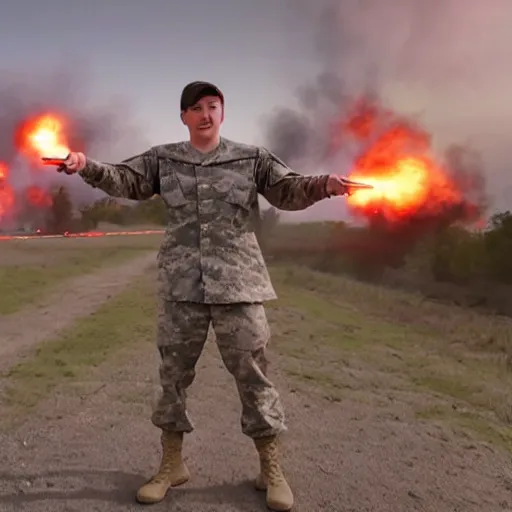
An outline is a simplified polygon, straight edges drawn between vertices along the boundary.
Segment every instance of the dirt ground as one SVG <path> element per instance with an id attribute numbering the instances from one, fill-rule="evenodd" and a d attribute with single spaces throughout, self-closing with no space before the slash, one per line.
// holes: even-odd
<path id="1" fill-rule="evenodd" d="M 363 512 L 369 511 L 492 512 L 511 510 L 512 477 L 508 457 L 448 434 L 440 428 L 421 425 L 411 420 L 401 407 L 375 408 L 352 402 L 334 404 L 303 392 L 298 393 L 274 370 L 274 379 L 280 387 L 288 411 L 289 431 L 285 439 L 284 465 L 297 499 L 296 512 L 324 511 Z M 159 452 L 157 431 L 150 425 L 148 397 L 156 393 L 156 358 L 148 346 L 125 355 L 122 364 L 97 370 L 94 378 L 72 390 L 62 390 L 41 407 L 39 414 L 2 440 L 0 510 L 40 512 L 89 511 L 134 511 L 144 508 L 134 503 L 134 492 L 155 467 Z M 154 506 L 151 510 L 253 512 L 265 510 L 263 496 L 251 488 L 250 480 L 258 470 L 251 444 L 239 432 L 239 407 L 233 383 L 220 364 L 215 347 L 210 343 L 199 364 L 197 379 L 190 392 L 190 410 L 197 429 L 186 441 L 186 457 L 194 478 L 187 484 L 172 491 L 164 503 Z"/>
<path id="2" fill-rule="evenodd" d="M 92 274 L 88 274 L 69 280 L 58 286 L 41 300 L 18 312 L 0 318 L 0 331 L 1 335 L 0 354 L 0 371 L 13 364 L 16 358 L 22 357 L 27 351 L 46 339 L 52 338 L 55 334 L 73 323 L 78 318 L 90 315 L 102 304 L 130 284 L 135 277 L 141 274 L 155 263 L 155 254 L 151 252 L 142 255 L 114 268 L 106 268 Z"/>
<path id="3" fill-rule="evenodd" d="M 344 316 L 344 331 L 329 317 L 324 324 L 313 324 L 322 316 L 310 297 L 307 309 L 299 294 L 283 288 L 283 299 L 268 310 L 275 337 L 270 348 L 271 379 L 278 385 L 287 411 L 289 431 L 283 440 L 283 463 L 296 497 L 295 512 L 495 512 L 512 511 L 512 468 L 508 450 L 437 422 L 421 421 L 414 412 L 414 404 L 436 400 L 436 393 L 403 388 L 395 367 L 381 366 L 378 372 L 367 366 L 371 352 L 360 352 L 349 346 L 342 359 L 333 352 L 322 353 L 323 376 L 338 373 L 344 385 L 329 383 L 329 392 L 319 377 L 322 367 L 303 341 L 330 343 L 330 333 L 350 339 L 351 323 L 359 321 L 357 316 Z M 157 466 L 159 453 L 158 433 L 149 421 L 151 403 L 158 391 L 158 359 L 152 340 L 128 346 L 103 364 L 90 368 L 85 377 L 58 387 L 19 427 L 3 434 L 0 443 L 0 511 L 54 512 L 135 511 L 145 508 L 133 502 L 136 490 Z M 189 483 L 172 491 L 163 503 L 149 507 L 154 511 L 255 512 L 266 510 L 263 495 L 253 490 L 250 482 L 259 468 L 251 442 L 240 433 L 240 408 L 234 382 L 221 364 L 212 336 L 198 365 L 197 377 L 189 392 L 189 409 L 197 430 L 186 438 L 185 454 L 193 477 Z M 153 259 L 149 257 L 117 269 L 115 273 L 90 275 L 70 288 L 82 292 L 47 296 L 39 319 L 27 321 L 22 312 L 1 325 L 3 361 L 14 362 L 14 342 L 21 348 L 33 347 L 51 337 L 78 316 L 84 316 L 119 287 L 133 279 Z M 377 338 L 384 335 L 382 323 L 364 335 Z M 389 358 L 399 361 L 405 357 L 396 347 Z M 292 354 L 292 350 L 307 351 L 304 359 Z M 9 331 L 11 341 L 4 344 L 4 333 Z M 297 302 L 297 309 L 288 309 L 292 299 Z M 314 325 L 318 327 L 310 333 L 307 328 Z M 365 387 L 372 378 L 372 388 Z M 349 313 L 355 315 L 355 305 Z"/>

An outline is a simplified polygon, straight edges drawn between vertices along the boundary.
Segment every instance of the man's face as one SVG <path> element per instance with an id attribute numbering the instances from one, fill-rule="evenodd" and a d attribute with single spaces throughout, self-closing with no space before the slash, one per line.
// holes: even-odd
<path id="1" fill-rule="evenodd" d="M 197 137 L 203 139 L 210 139 L 218 135 L 222 123 L 224 119 L 223 105 L 218 97 L 214 96 L 205 96 L 194 105 L 181 114 L 182 120 L 189 130 L 191 136 Z"/>

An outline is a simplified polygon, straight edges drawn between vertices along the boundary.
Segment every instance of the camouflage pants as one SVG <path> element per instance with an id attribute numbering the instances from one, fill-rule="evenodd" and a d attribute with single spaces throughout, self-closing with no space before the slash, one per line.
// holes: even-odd
<path id="1" fill-rule="evenodd" d="M 161 356 L 160 375 L 162 393 L 152 415 L 152 423 L 159 428 L 189 433 L 194 429 L 186 410 L 186 390 L 192 383 L 195 377 L 195 367 L 203 349 L 211 322 L 216 336 L 216 340 L 224 365 L 235 379 L 242 406 L 241 426 L 244 434 L 253 438 L 278 434 L 286 430 L 283 410 L 277 390 L 267 376 L 266 348 L 270 333 L 263 304 L 240 304 L 218 305 L 163 301 L 158 323 L 157 345 Z"/>

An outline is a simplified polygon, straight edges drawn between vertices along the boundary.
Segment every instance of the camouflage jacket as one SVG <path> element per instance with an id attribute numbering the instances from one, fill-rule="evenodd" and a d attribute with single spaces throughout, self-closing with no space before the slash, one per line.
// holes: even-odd
<path id="1" fill-rule="evenodd" d="M 277 208 L 284 210 L 302 210 L 329 196 L 326 191 L 327 175 L 305 176 L 294 172 L 269 151 L 263 148 L 238 143 L 222 138 L 219 146 L 210 153 L 203 154 L 193 148 L 188 141 L 155 146 L 143 153 L 116 164 L 99 162 L 88 158 L 86 166 L 79 174 L 85 182 L 104 191 L 111 196 L 137 200 L 148 199 L 157 194 L 163 198 L 168 210 L 168 224 L 158 256 L 162 292 L 168 300 L 218 304 L 245 302 L 260 302 L 277 298 L 255 234 L 254 216 L 259 215 L 258 192 Z"/>

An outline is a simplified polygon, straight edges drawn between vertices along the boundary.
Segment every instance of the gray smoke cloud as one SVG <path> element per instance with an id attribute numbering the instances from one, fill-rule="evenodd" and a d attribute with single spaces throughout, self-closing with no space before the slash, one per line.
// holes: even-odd
<path id="1" fill-rule="evenodd" d="M 344 146 L 343 141 L 339 141 L 338 159 L 326 159 L 327 149 L 332 142 L 333 128 L 356 96 L 366 95 L 378 99 L 386 106 L 406 116 L 416 117 L 432 135 L 435 148 L 441 152 L 449 149 L 452 144 L 464 144 L 480 154 L 491 193 L 492 207 L 496 209 L 510 207 L 512 196 L 508 167 L 510 155 L 508 136 L 512 127 L 512 103 L 507 99 L 512 82 L 512 66 L 507 56 L 512 40 L 512 2 L 505 0 L 476 1 L 442 0 L 319 0 L 313 3 L 302 0 L 290 2 L 289 20 L 283 29 L 290 37 L 290 54 L 295 51 L 297 41 L 307 39 L 320 71 L 291 92 L 297 100 L 298 108 L 282 107 L 269 116 L 265 127 L 266 145 L 298 170 L 310 173 L 325 171 L 345 173 L 349 170 L 354 157 L 354 148 Z M 334 216 L 339 216 L 340 207 L 336 204 Z M 323 210 L 334 207 L 325 205 L 317 209 Z"/>
<path id="2" fill-rule="evenodd" d="M 6 163 L 9 169 L 8 183 L 18 195 L 27 187 L 35 185 L 45 190 L 64 184 L 68 189 L 72 200 L 77 207 L 90 203 L 105 194 L 86 185 L 78 176 L 69 176 L 57 173 L 53 167 L 35 166 L 19 152 L 15 141 L 17 132 L 24 121 L 37 115 L 48 112 L 62 114 L 69 122 L 69 142 L 72 150 L 82 150 L 90 154 L 102 155 L 102 159 L 114 161 L 135 153 L 149 144 L 138 130 L 133 113 L 127 100 L 119 97 L 104 98 L 102 103 L 92 103 L 91 84 L 86 68 L 81 67 L 82 73 L 72 75 L 65 69 L 51 69 L 45 74 L 32 72 L 16 73 L 4 69 L 0 75 L 0 161 Z M 11 224 L 17 220 L 10 218 Z"/>

